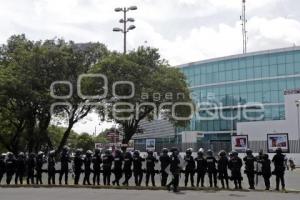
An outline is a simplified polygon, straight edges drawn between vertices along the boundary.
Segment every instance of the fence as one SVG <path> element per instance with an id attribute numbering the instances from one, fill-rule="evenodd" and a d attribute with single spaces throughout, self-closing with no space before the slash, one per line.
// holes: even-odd
<path id="1" fill-rule="evenodd" d="M 203 148 L 206 150 L 210 149 L 214 152 L 216 153 L 220 151 L 220 150 L 224 150 L 228 152 L 231 151 L 231 141 L 215 141 L 211 140 L 213 141 L 202 142 L 192 143 L 181 143 L 177 144 L 175 143 L 156 143 L 155 147 L 155 151 L 157 152 L 161 152 L 163 148 L 167 148 L 169 149 L 173 147 L 175 147 L 179 149 L 179 151 L 186 151 L 186 149 L 191 148 L 194 150 L 192 151 L 198 151 L 198 149 Z M 146 145 L 144 144 L 135 144 L 134 147 L 136 149 L 143 152 L 144 151 L 146 151 Z"/>

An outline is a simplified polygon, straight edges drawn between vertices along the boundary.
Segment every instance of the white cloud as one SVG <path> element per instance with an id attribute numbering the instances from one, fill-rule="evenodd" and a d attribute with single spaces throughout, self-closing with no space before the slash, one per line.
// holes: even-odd
<path id="1" fill-rule="evenodd" d="M 0 0 L 1 9 L 0 16 L 0 43 L 4 43 L 13 34 L 25 33 L 31 39 L 37 40 L 58 37 L 62 37 L 67 40 L 73 40 L 77 42 L 98 41 L 105 43 L 110 49 L 122 51 L 122 35 L 118 33 L 113 33 L 112 28 L 120 25 L 118 21 L 122 15 L 113 11 L 115 7 L 137 5 L 138 11 L 130 11 L 128 15 L 135 18 L 137 29 L 128 33 L 128 49 L 133 49 L 140 45 L 146 44 L 160 49 L 162 56 L 175 65 L 203 59 L 240 53 L 242 52 L 241 29 L 239 18 L 241 11 L 241 0 L 116 0 L 112 1 L 102 0 L 29 0 L 25 1 L 17 0 Z M 300 44 L 300 17 L 298 8 L 300 3 L 292 0 L 247 0 L 247 14 L 248 22 L 247 27 L 249 39 L 248 44 L 248 50 L 253 51 L 290 46 L 294 44 Z"/>

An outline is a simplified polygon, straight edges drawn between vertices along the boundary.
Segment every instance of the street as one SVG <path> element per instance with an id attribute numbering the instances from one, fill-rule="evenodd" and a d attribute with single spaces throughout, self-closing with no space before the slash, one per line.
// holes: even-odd
<path id="1" fill-rule="evenodd" d="M 155 191 L 145 190 L 142 191 L 138 190 L 126 190 L 104 189 L 86 189 L 78 188 L 74 189 L 70 188 L 0 188 L 0 199 L 7 200 L 30 200 L 34 199 L 43 200 L 57 200 L 61 199 L 66 200 L 93 200 L 97 199 L 114 200 L 130 199 L 131 200 L 175 200 L 185 198 L 185 199 L 194 200 L 198 199 L 215 200 L 221 199 L 224 200 L 232 200 L 241 199 L 245 200 L 262 199 L 262 195 L 265 200 L 280 200 L 284 199 L 293 200 L 299 200 L 299 194 L 297 193 L 264 192 L 255 192 L 253 191 L 249 192 L 227 191 L 183 191 L 179 193 L 174 193 L 162 190 Z"/>

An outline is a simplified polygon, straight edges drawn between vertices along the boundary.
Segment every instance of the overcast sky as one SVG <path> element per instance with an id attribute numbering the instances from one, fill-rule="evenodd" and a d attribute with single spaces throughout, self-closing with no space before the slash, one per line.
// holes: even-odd
<path id="1" fill-rule="evenodd" d="M 0 43 L 4 43 L 10 35 L 24 33 L 31 39 L 37 40 L 58 37 L 77 42 L 99 41 L 107 45 L 109 49 L 122 51 L 122 37 L 121 33 L 112 32 L 112 28 L 120 25 L 118 21 L 122 14 L 114 12 L 114 7 L 136 5 L 138 10 L 129 12 L 127 16 L 136 18 L 136 29 L 128 34 L 128 49 L 133 49 L 140 45 L 146 44 L 160 49 L 161 54 L 173 65 L 209 58 L 240 53 L 242 49 L 241 23 L 239 19 L 241 12 L 241 0 L 0 0 Z M 248 38 L 248 51 L 254 51 L 272 48 L 285 47 L 300 44 L 300 0 L 247 0 Z"/>
<path id="2" fill-rule="evenodd" d="M 0 43 L 5 43 L 10 35 L 25 33 L 29 39 L 38 40 L 58 37 L 79 42 L 99 41 L 107 45 L 108 49 L 122 51 L 123 46 L 121 33 L 112 32 L 113 27 L 120 26 L 118 20 L 122 17 L 121 13 L 114 12 L 114 7 L 136 5 L 138 10 L 129 12 L 127 16 L 136 18 L 135 24 L 137 28 L 128 34 L 128 49 L 132 49 L 144 44 L 159 48 L 163 58 L 167 59 L 172 65 L 176 65 L 204 59 L 241 53 L 242 49 L 242 40 L 240 16 L 241 12 L 241 0 L 0 0 Z M 300 0 L 248 0 L 246 9 L 248 21 L 247 25 L 248 35 L 248 51 L 252 51 L 300 45 Z M 81 125 L 75 128 L 80 132 L 88 127 L 90 132 L 94 131 L 95 124 L 90 125 L 88 119 L 85 127 Z"/>

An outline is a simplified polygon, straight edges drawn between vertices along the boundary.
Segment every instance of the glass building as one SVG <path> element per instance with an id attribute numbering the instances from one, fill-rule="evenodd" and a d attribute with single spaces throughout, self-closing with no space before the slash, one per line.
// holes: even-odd
<path id="1" fill-rule="evenodd" d="M 203 142 L 210 141 L 221 141 L 230 143 L 231 138 L 230 136 L 236 134 L 236 123 L 241 122 L 255 120 L 280 120 L 285 119 L 284 96 L 284 90 L 289 89 L 300 88 L 300 47 L 292 47 L 290 48 L 276 49 L 224 57 L 189 63 L 177 66 L 186 76 L 195 103 L 201 105 L 205 102 L 205 107 L 201 106 L 189 125 L 183 129 L 177 127 L 177 133 L 184 131 L 198 131 L 205 136 L 198 139 Z M 263 112 L 259 111 L 251 113 L 254 117 L 250 120 L 240 116 L 233 119 L 225 119 L 220 117 L 212 120 L 200 119 L 207 115 L 207 111 L 216 109 L 229 118 L 233 116 L 239 116 L 239 107 L 253 102 L 260 103 L 264 108 Z"/>

